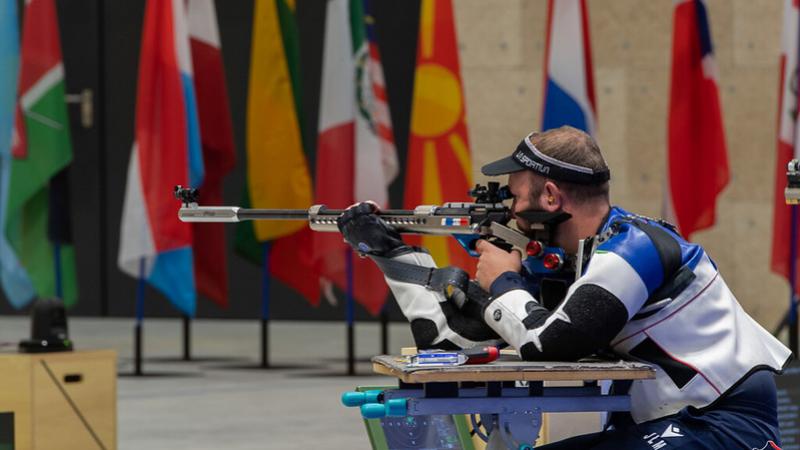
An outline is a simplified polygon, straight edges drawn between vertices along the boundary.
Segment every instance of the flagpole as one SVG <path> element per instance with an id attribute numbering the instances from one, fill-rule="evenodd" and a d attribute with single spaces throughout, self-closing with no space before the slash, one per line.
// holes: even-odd
<path id="1" fill-rule="evenodd" d="M 191 361 L 191 318 L 186 314 L 182 314 L 183 330 L 183 361 Z"/>
<path id="2" fill-rule="evenodd" d="M 381 354 L 385 355 L 389 354 L 388 347 L 389 347 L 388 342 L 388 314 L 386 310 L 388 302 L 385 302 L 380 312 L 379 317 L 380 322 L 381 344 Z"/>
<path id="3" fill-rule="evenodd" d="M 263 270 L 262 274 L 261 311 L 261 368 L 269 368 L 269 323 L 270 301 L 270 271 L 269 264 L 270 244 L 267 240 L 263 245 Z"/>
<path id="4" fill-rule="evenodd" d="M 353 251 L 349 248 L 345 249 L 346 277 L 346 312 L 347 334 L 347 375 L 355 375 L 355 353 L 354 330 L 354 294 Z"/>
<path id="5" fill-rule="evenodd" d="M 789 306 L 788 322 L 789 334 L 789 346 L 791 351 L 796 355 L 798 354 L 798 321 L 797 312 L 798 304 L 796 296 L 797 278 L 796 274 L 797 268 L 797 240 L 798 212 L 796 204 L 791 206 L 790 249 L 790 270 L 789 277 L 790 283 Z"/>
<path id="6" fill-rule="evenodd" d="M 54 258 L 55 289 L 56 296 L 60 301 L 64 302 L 62 279 L 61 256 L 61 248 L 60 243 L 56 241 L 53 246 Z"/>
<path id="7" fill-rule="evenodd" d="M 135 366 L 134 375 L 139 376 L 143 375 L 142 370 L 142 343 L 144 308 L 145 282 L 145 258 L 140 259 L 139 275 L 137 284 L 135 313 L 136 315 L 134 350 L 134 354 Z"/>

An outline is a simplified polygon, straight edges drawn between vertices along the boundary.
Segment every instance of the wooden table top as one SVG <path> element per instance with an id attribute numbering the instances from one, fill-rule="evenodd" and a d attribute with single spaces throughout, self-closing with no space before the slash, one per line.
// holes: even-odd
<path id="1" fill-rule="evenodd" d="M 447 382 L 455 382 L 470 381 L 475 382 L 498 381 L 574 381 L 655 379 L 655 370 L 649 365 L 630 361 L 584 360 L 577 362 L 532 362 L 520 360 L 517 356 L 503 355 L 496 361 L 488 364 L 455 366 L 436 368 L 426 368 L 408 367 L 408 360 L 406 356 L 381 355 L 372 358 L 373 369 L 376 373 L 395 377 L 406 383 Z"/>

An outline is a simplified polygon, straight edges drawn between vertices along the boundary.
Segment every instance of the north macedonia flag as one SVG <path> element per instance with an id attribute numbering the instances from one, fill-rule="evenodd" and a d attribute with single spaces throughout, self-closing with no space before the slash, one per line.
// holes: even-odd
<path id="1" fill-rule="evenodd" d="M 451 0 L 422 0 L 411 118 L 411 131 L 405 185 L 404 207 L 410 209 L 418 205 L 439 205 L 444 202 L 469 201 L 468 191 L 471 186 L 471 161 L 465 116 L 465 109 Z M 468 256 L 454 238 L 424 236 L 408 238 L 409 243 L 421 245 L 429 250 L 439 267 L 454 265 L 473 273 L 476 261 Z"/>

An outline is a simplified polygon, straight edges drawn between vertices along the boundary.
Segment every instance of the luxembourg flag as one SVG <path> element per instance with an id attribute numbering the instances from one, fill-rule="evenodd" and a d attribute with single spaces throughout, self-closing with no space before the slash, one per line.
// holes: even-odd
<path id="1" fill-rule="evenodd" d="M 548 5 L 547 37 L 545 57 L 545 73 L 542 130 L 568 125 L 594 135 L 596 124 L 596 112 L 590 39 L 589 35 L 588 18 L 585 0 L 549 0 Z"/>
<path id="2" fill-rule="evenodd" d="M 192 233 L 190 225 L 179 221 L 176 216 L 180 205 L 170 194 L 176 184 L 198 187 L 202 182 L 203 168 L 197 112 L 193 83 L 187 23 L 183 0 L 147 0 L 140 57 L 136 112 L 135 139 L 129 165 L 121 228 L 121 239 L 118 262 L 120 268 L 131 276 L 143 279 L 167 296 L 182 313 L 193 316 L 196 308 L 196 294 L 192 260 Z"/>

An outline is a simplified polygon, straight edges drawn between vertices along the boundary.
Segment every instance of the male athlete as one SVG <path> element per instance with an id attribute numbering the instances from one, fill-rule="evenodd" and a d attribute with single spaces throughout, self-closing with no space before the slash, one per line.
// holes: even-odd
<path id="1" fill-rule="evenodd" d="M 465 295 L 447 296 L 438 286 L 424 285 L 395 267 L 380 263 L 389 260 L 419 267 L 435 267 L 425 250 L 404 245 L 398 234 L 377 217 L 374 203 L 354 205 L 340 218 L 339 225 L 347 241 L 360 252 L 370 255 L 384 270 L 387 282 L 411 325 L 412 333 L 419 348 L 464 348 L 503 341 L 513 346 L 524 360 L 573 360 L 596 353 L 608 353 L 653 364 L 657 378 L 633 382 L 629 388 L 632 404 L 630 414 L 612 414 L 606 431 L 570 439 L 543 447 L 547 449 L 746 449 L 777 448 L 779 441 L 774 371 L 780 371 L 790 358 L 790 351 L 744 312 L 703 247 L 683 240 L 668 223 L 639 216 L 609 204 L 609 170 L 593 138 L 575 128 L 565 127 L 527 136 L 511 155 L 482 167 L 486 176 L 509 175 L 508 184 L 513 197 L 512 209 L 519 229 L 526 232 L 530 225 L 516 214 L 529 210 L 570 213 L 571 218 L 557 226 L 553 244 L 574 255 L 585 238 L 582 273 L 566 290 L 546 289 L 544 281 L 532 279 L 519 252 L 508 252 L 484 240 L 476 245 L 480 256 L 474 283 Z M 542 303 L 558 305 L 551 311 Z M 546 299 L 554 294 L 564 298 Z"/>

